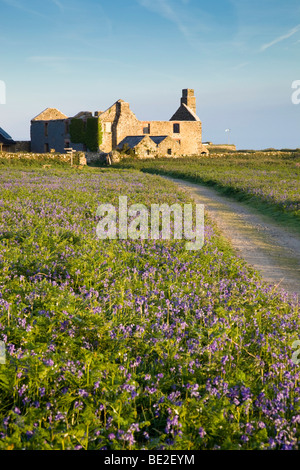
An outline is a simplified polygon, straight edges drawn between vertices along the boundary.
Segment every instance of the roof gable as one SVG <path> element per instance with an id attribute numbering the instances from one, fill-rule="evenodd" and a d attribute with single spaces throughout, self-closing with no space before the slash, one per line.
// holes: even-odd
<path id="1" fill-rule="evenodd" d="M 7 133 L 0 127 L 0 143 L 8 145 L 13 144 L 15 144 L 15 142 L 9 134 Z"/>
<path id="2" fill-rule="evenodd" d="M 140 135 L 142 136 L 128 136 L 123 139 L 118 145 L 118 148 L 122 149 L 124 146 L 125 145 L 132 149 L 136 147 L 146 136 L 144 135 Z"/>
<path id="3" fill-rule="evenodd" d="M 149 137 L 153 140 L 156 145 L 158 145 L 164 140 L 168 137 L 166 136 L 156 136 L 150 135 Z"/>
<path id="4" fill-rule="evenodd" d="M 58 120 L 62 120 L 67 119 L 67 116 L 55 108 L 46 108 L 46 109 L 34 118 L 33 117 L 32 121 L 39 121 Z"/>
<path id="5" fill-rule="evenodd" d="M 157 146 L 158 146 L 163 142 L 165 142 L 170 141 L 174 143 L 175 141 L 177 144 L 176 140 L 171 137 L 167 135 L 161 136 L 150 135 L 146 135 L 132 136 L 128 136 L 123 139 L 117 146 L 120 150 L 121 149 L 126 145 L 128 146 L 127 147 L 132 149 L 136 148 L 139 144 L 143 142 L 145 143 L 146 142 L 150 143 L 151 141 Z"/>
<path id="6" fill-rule="evenodd" d="M 79 112 L 72 118 L 77 119 L 82 118 L 82 119 L 86 118 L 93 117 L 93 113 L 90 111 L 83 111 Z"/>
<path id="7" fill-rule="evenodd" d="M 183 103 L 178 109 L 175 113 L 171 118 L 170 121 L 200 121 L 199 117 L 192 111 L 193 110 Z"/>
<path id="8" fill-rule="evenodd" d="M 121 99 L 120 99 L 117 101 L 107 109 L 104 111 L 98 114 L 98 116 L 102 121 L 106 121 L 106 120 L 111 122 L 114 121 L 115 118 L 117 113 L 117 107 L 118 103 L 122 103 L 125 102 Z"/>

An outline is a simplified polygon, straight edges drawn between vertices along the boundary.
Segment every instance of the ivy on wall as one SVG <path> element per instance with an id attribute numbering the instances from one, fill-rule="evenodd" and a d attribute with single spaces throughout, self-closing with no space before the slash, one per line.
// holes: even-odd
<path id="1" fill-rule="evenodd" d="M 86 122 L 85 144 L 90 151 L 97 152 L 102 141 L 102 132 L 101 124 L 99 120 L 94 118 L 88 118 Z"/>
<path id="2" fill-rule="evenodd" d="M 72 142 L 77 144 L 82 143 L 84 143 L 85 139 L 85 124 L 83 120 L 73 118 L 75 119 L 71 119 L 70 128 L 70 137 Z"/>
<path id="3" fill-rule="evenodd" d="M 93 152 L 97 152 L 102 142 L 102 137 L 103 135 L 102 130 L 102 126 L 100 120 L 96 118 L 87 118 L 86 122 L 81 119 L 72 118 L 70 125 L 70 136 L 72 143 L 80 143 L 85 144 L 88 149 Z"/>

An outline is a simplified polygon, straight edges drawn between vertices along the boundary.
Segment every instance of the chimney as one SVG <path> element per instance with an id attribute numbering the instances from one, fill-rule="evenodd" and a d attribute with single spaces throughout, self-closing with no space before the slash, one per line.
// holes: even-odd
<path id="1" fill-rule="evenodd" d="M 194 95 L 194 90 L 192 89 L 183 89 L 182 92 L 181 104 L 185 104 L 188 107 L 196 114 L 196 99 Z"/>

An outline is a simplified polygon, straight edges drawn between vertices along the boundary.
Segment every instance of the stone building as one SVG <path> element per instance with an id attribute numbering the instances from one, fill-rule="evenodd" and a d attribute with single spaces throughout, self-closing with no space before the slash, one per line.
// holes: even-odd
<path id="1" fill-rule="evenodd" d="M 179 107 L 169 121 L 140 121 L 132 111 L 129 104 L 120 99 L 105 111 L 88 112 L 81 112 L 71 118 L 54 108 L 49 108 L 45 110 L 31 121 L 31 148 L 33 152 L 48 152 L 52 149 L 63 154 L 65 148 L 71 147 L 75 150 L 96 152 L 106 155 L 115 150 L 120 151 L 130 149 L 141 158 L 147 158 L 155 156 L 164 156 L 175 157 L 179 156 L 209 154 L 208 150 L 202 143 L 202 124 L 196 113 L 196 100 L 193 89 L 183 89 Z M 99 132 L 96 148 L 90 148 L 88 141 L 84 137 L 84 130 L 92 124 L 95 132 Z M 75 139 L 72 130 L 75 124 L 78 131 Z"/>
<path id="2" fill-rule="evenodd" d="M 65 153 L 64 149 L 66 145 L 67 127 L 68 117 L 56 109 L 54 108 L 48 108 L 31 120 L 31 133 L 31 151 L 35 153 L 48 153 L 51 149 L 55 149 L 58 153 Z"/>
<path id="3" fill-rule="evenodd" d="M 15 145 L 16 143 L 9 134 L 7 134 L 0 126 L 0 151 L 11 151 L 11 150 Z"/>
<path id="4" fill-rule="evenodd" d="M 128 136 L 119 143 L 116 150 L 122 151 L 126 153 L 126 151 L 133 152 L 141 158 L 149 158 L 157 156 L 159 157 L 168 156 L 176 156 L 180 155 L 180 144 L 169 136 L 139 135 L 141 136 Z"/>

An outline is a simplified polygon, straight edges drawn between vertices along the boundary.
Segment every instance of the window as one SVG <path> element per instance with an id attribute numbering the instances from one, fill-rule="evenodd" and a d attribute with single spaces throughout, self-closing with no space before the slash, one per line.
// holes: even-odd
<path id="1" fill-rule="evenodd" d="M 50 123 L 46 122 L 44 124 L 44 131 L 46 138 L 48 135 L 48 124 Z"/>
<path id="2" fill-rule="evenodd" d="M 105 125 L 105 132 L 106 132 L 110 133 L 112 130 L 112 123 L 110 122 L 106 122 Z"/>
<path id="3" fill-rule="evenodd" d="M 179 123 L 175 123 L 174 125 L 173 123 L 173 133 L 180 133 L 180 125 Z"/>
<path id="4" fill-rule="evenodd" d="M 147 149 L 147 153 L 146 151 L 147 155 L 151 155 L 149 154 L 151 153 L 149 149 Z"/>
<path id="5" fill-rule="evenodd" d="M 149 123 L 145 125 L 144 125 L 143 129 L 143 133 L 146 134 L 150 134 L 150 123 Z"/>
<path id="6" fill-rule="evenodd" d="M 172 155 L 172 149 L 168 149 L 167 151 L 168 155 Z"/>

